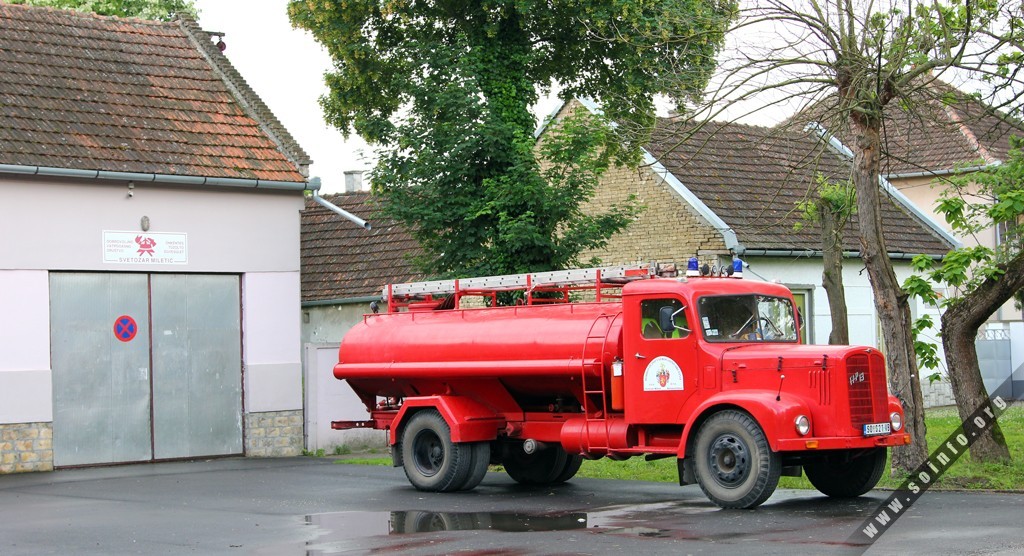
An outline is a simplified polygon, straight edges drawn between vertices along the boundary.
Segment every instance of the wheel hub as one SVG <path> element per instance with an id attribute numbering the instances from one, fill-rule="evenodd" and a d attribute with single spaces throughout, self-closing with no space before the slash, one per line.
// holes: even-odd
<path id="1" fill-rule="evenodd" d="M 420 472 L 427 476 L 431 476 L 437 473 L 444 463 L 444 448 L 439 438 L 428 431 L 424 431 L 414 439 L 414 446 L 415 462 L 417 467 Z"/>
<path id="2" fill-rule="evenodd" d="M 709 465 L 717 482 L 725 487 L 735 487 L 749 475 L 751 463 L 749 451 L 744 443 L 737 437 L 733 435 L 722 435 L 715 439 L 710 448 L 708 455 Z"/>

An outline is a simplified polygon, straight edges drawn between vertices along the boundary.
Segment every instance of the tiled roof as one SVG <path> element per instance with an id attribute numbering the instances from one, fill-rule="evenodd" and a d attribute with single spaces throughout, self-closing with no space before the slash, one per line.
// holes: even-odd
<path id="1" fill-rule="evenodd" d="M 78 12 L 0 3 L 0 164 L 141 173 L 304 182 L 303 166 L 309 164 L 308 157 L 234 70 L 204 32 L 190 19 L 162 22 L 104 17 Z"/>
<path id="2" fill-rule="evenodd" d="M 815 177 L 820 173 L 834 181 L 849 179 L 849 164 L 827 148 L 824 143 L 806 133 L 744 125 L 710 122 L 683 140 L 687 124 L 677 120 L 660 120 L 648 149 L 675 177 L 733 229 L 739 242 L 748 250 L 818 251 L 822 249 L 818 225 L 804 224 L 799 232 L 794 228 L 803 218 L 797 207 L 816 187 Z M 890 253 L 945 254 L 951 247 L 920 220 L 883 193 L 882 211 L 887 248 Z M 844 251 L 860 251 L 855 215 L 847 225 L 844 240 Z"/>
<path id="3" fill-rule="evenodd" d="M 896 100 L 887 105 L 882 131 L 882 173 L 889 176 L 929 171 L 940 172 L 1006 160 L 1010 135 L 1024 136 L 1024 125 L 1010 117 L 989 107 L 979 100 L 939 80 L 935 79 L 913 93 L 909 102 L 913 104 L 913 111 L 900 108 L 908 103 Z M 790 119 L 788 123 L 801 126 L 808 121 L 819 121 L 847 145 L 852 144 L 846 121 L 831 110 L 835 103 L 834 98 L 827 98 Z"/>
<path id="4" fill-rule="evenodd" d="M 377 295 L 386 283 L 397 283 L 422 279 L 409 261 L 410 257 L 421 254 L 417 244 L 401 226 L 379 214 L 375 204 L 367 192 L 323 196 L 330 202 L 371 222 L 373 230 L 367 231 L 308 199 L 302 215 L 301 234 L 301 257 L 302 301 L 315 301 Z"/>

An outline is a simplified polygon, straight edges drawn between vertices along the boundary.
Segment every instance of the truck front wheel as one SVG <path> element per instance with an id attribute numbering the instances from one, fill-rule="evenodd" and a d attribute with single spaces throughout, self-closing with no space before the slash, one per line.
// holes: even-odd
<path id="1" fill-rule="evenodd" d="M 816 461 L 807 463 L 804 467 L 808 479 L 814 487 L 827 496 L 839 498 L 850 498 L 859 496 L 871 490 L 878 483 L 884 470 L 887 454 L 885 448 L 875 448 L 857 457 L 848 452 L 840 452 Z"/>
<path id="2" fill-rule="evenodd" d="M 753 508 L 764 502 L 776 489 L 781 473 L 781 459 L 778 453 L 772 452 L 760 426 L 746 413 L 727 409 L 715 414 L 702 425 L 698 432 L 694 455 L 696 478 L 702 490 L 711 501 L 723 508 Z"/>
<path id="3" fill-rule="evenodd" d="M 441 415 L 435 410 L 423 410 L 412 416 L 404 428 L 402 435 L 402 450 L 403 466 L 409 482 L 419 490 L 437 492 L 447 492 L 459 490 L 465 486 L 474 468 L 474 452 L 472 443 L 452 443 L 450 428 Z"/>

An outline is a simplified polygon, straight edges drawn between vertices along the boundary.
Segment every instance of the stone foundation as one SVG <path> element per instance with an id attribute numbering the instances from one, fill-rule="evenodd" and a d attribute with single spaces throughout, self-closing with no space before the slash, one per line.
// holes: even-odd
<path id="1" fill-rule="evenodd" d="M 950 383 L 945 379 L 933 382 L 929 382 L 925 376 L 921 386 L 925 408 L 952 405 L 956 405 L 953 395 Z"/>
<path id="2" fill-rule="evenodd" d="M 245 454 L 250 457 L 285 457 L 298 456 L 302 454 L 304 437 L 303 432 L 304 419 L 302 410 L 254 413 L 246 413 L 246 441 Z"/>
<path id="3" fill-rule="evenodd" d="M 52 422 L 37 422 L 35 423 L 0 424 L 0 474 L 27 472 L 53 471 L 52 431 Z"/>

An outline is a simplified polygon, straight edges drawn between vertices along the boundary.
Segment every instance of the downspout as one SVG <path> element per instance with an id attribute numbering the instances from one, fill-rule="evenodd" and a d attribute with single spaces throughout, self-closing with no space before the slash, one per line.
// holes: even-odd
<path id="1" fill-rule="evenodd" d="M 371 230 L 371 224 L 365 220 L 339 207 L 327 200 L 321 197 L 318 192 L 321 185 L 320 179 L 314 177 L 309 184 L 309 189 L 312 193 L 311 198 L 317 203 L 367 230 Z"/>

